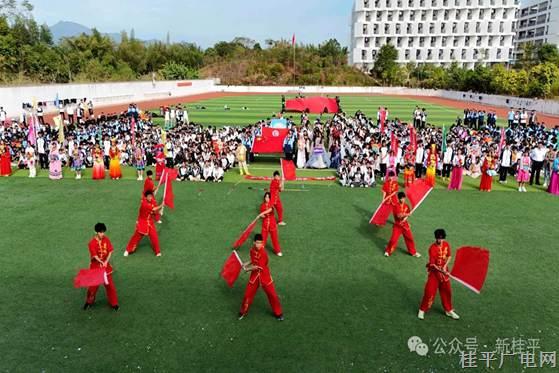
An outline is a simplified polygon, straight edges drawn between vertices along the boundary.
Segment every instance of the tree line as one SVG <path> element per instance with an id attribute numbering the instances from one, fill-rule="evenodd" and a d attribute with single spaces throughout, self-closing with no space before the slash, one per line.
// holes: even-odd
<path id="1" fill-rule="evenodd" d="M 490 66 L 484 66 L 480 63 L 473 69 L 461 68 L 456 62 L 445 68 L 429 64 L 418 65 L 412 62 L 402 66 L 397 63 L 398 52 L 394 46 L 387 44 L 380 48 L 375 64 L 370 73 L 375 78 L 385 85 L 433 89 L 444 89 L 537 98 L 546 98 L 559 96 L 559 51 L 555 45 L 545 44 L 538 46 L 528 43 L 522 46 L 521 57 L 511 66 L 497 64 Z"/>
<path id="2" fill-rule="evenodd" d="M 133 30 L 129 34 L 123 30 L 119 44 L 94 28 L 91 35 L 84 34 L 55 43 L 47 25 L 38 25 L 32 16 L 32 6 L 28 1 L 0 0 L 0 84 L 93 82 L 163 79 L 172 80 L 206 78 L 220 78 L 222 85 L 277 85 L 404 86 L 418 88 L 444 89 L 541 98 L 559 96 L 559 54 L 556 46 L 545 44 L 538 47 L 526 43 L 520 60 L 513 66 L 494 65 L 487 68 L 481 64 L 470 70 L 462 68 L 455 63 L 446 68 L 428 64 L 419 65 L 411 63 L 402 66 L 396 63 L 398 53 L 394 46 L 388 44 L 381 47 L 372 70 L 365 72 L 348 65 L 349 50 L 333 38 L 317 45 L 292 44 L 291 40 L 266 40 L 264 46 L 246 37 L 239 37 L 227 42 L 223 41 L 204 49 L 192 43 L 170 43 L 168 36 L 166 42 L 144 42 L 135 38 Z"/>

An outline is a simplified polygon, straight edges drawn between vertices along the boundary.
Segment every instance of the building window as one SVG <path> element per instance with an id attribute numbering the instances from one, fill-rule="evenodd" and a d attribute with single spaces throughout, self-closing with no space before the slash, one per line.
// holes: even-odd
<path id="1" fill-rule="evenodd" d="M 364 24 L 366 25 L 363 25 L 363 34 L 366 35 L 368 34 L 368 25 Z"/>
<path id="2" fill-rule="evenodd" d="M 462 49 L 461 54 L 461 59 L 465 59 L 466 57 L 466 49 Z"/>
<path id="3" fill-rule="evenodd" d="M 464 25 L 464 31 L 465 33 L 469 33 L 469 24 L 467 21 Z"/>
<path id="4" fill-rule="evenodd" d="M 424 9 L 421 13 L 421 20 L 424 21 L 425 21 L 427 17 L 426 18 L 427 13 Z"/>
<path id="5" fill-rule="evenodd" d="M 505 24 L 504 22 L 500 22 L 499 32 L 502 33 L 504 33 L 504 24 Z"/>
<path id="6" fill-rule="evenodd" d="M 506 37 L 502 36 L 501 35 L 499 45 L 502 46 L 504 46 L 505 38 Z"/>
<path id="7" fill-rule="evenodd" d="M 453 38 L 453 46 L 456 47 L 458 46 L 458 38 L 454 37 L 456 38 Z"/>
<path id="8" fill-rule="evenodd" d="M 407 49 L 405 51 L 405 60 L 409 60 L 410 58 L 410 51 L 411 50 Z"/>
<path id="9" fill-rule="evenodd" d="M 362 50 L 361 56 L 361 60 L 366 60 L 367 58 L 367 52 L 366 50 Z"/>
<path id="10" fill-rule="evenodd" d="M 369 8 L 369 0 L 364 0 L 363 3 L 363 4 L 365 8 Z"/>
<path id="11" fill-rule="evenodd" d="M 488 31 L 489 33 L 493 32 L 493 24 L 494 23 L 490 22 L 488 24 Z"/>
<path id="12" fill-rule="evenodd" d="M 447 24 L 443 23 L 441 25 L 441 33 L 445 33 L 446 31 L 446 25 Z"/>
<path id="13" fill-rule="evenodd" d="M 422 34 L 423 32 L 423 24 L 419 23 L 421 24 L 418 24 L 418 34 Z"/>
<path id="14" fill-rule="evenodd" d="M 387 15 L 387 19 L 388 21 L 392 21 L 393 17 L 393 13 L 392 11 L 388 11 Z"/>
<path id="15" fill-rule="evenodd" d="M 481 46 L 481 43 L 482 39 L 479 35 L 476 39 L 476 46 L 479 46 L 477 47 Z"/>
<path id="16" fill-rule="evenodd" d="M 385 24 L 384 27 L 384 33 L 387 34 L 389 33 L 389 26 L 390 26 L 389 24 Z"/>
<path id="17" fill-rule="evenodd" d="M 431 34 L 435 33 L 435 25 L 434 23 L 430 23 L 429 28 L 429 33 Z"/>
<path id="18" fill-rule="evenodd" d="M 400 34 L 401 32 L 401 28 L 400 24 L 396 24 L 396 34 Z"/>
<path id="19" fill-rule="evenodd" d="M 412 32 L 412 24 L 408 23 L 406 29 L 406 34 L 411 34 Z"/>
<path id="20" fill-rule="evenodd" d="M 438 59 L 441 60 L 443 59 L 443 50 L 439 49 L 438 54 Z"/>
<path id="21" fill-rule="evenodd" d="M 476 33 L 480 33 L 481 31 L 481 24 L 480 22 L 476 22 Z"/>
<path id="22" fill-rule="evenodd" d="M 378 35 L 378 24 L 374 24 L 373 27 L 373 33 L 374 35 Z"/>
<path id="23" fill-rule="evenodd" d="M 410 11 L 410 19 L 411 21 L 415 21 L 415 11 L 411 10 L 413 11 Z"/>
<path id="24" fill-rule="evenodd" d="M 411 36 L 408 40 L 408 47 L 412 47 L 414 43 L 414 38 L 412 37 Z"/>
<path id="25" fill-rule="evenodd" d="M 446 47 L 448 38 L 446 37 L 442 37 L 441 42 L 442 46 L 445 47 Z"/>
<path id="26" fill-rule="evenodd" d="M 398 16 L 398 20 L 400 21 L 404 21 L 404 13 L 403 11 L 399 11 Z"/>
<path id="27" fill-rule="evenodd" d="M 416 60 L 419 59 L 420 59 L 420 50 L 416 50 L 416 58 L 415 56 Z"/>
<path id="28" fill-rule="evenodd" d="M 399 37 L 397 39 L 397 47 L 401 47 L 401 46 L 402 42 L 401 44 L 402 39 L 403 38 Z"/>

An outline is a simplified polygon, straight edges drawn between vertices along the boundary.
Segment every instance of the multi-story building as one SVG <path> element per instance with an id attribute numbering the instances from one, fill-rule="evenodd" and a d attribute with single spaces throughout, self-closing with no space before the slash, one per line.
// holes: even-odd
<path id="1" fill-rule="evenodd" d="M 559 0 L 529 0 L 522 1 L 517 21 L 517 33 L 515 41 L 516 59 L 521 58 L 523 51 L 522 45 L 529 42 L 535 45 L 540 45 L 544 43 L 559 45 Z"/>
<path id="2" fill-rule="evenodd" d="M 515 20 L 518 7 L 518 0 L 355 0 L 352 21 L 350 63 L 365 70 L 372 68 L 379 50 L 386 43 L 392 44 L 398 51 L 398 63 L 403 64 L 410 62 L 419 64 L 430 63 L 448 67 L 453 61 L 466 68 L 472 68 L 478 63 L 486 64 L 507 63 L 513 58 L 513 42 L 515 34 Z"/>

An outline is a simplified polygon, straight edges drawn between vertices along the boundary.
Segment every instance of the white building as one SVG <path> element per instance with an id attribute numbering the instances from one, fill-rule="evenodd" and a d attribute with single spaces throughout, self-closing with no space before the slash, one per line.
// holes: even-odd
<path id="1" fill-rule="evenodd" d="M 515 34 L 515 19 L 518 8 L 518 0 L 355 0 L 352 21 L 350 63 L 366 70 L 370 69 L 374 64 L 377 53 L 382 45 L 389 43 L 395 46 L 399 54 L 398 63 L 404 64 L 410 62 L 421 64 L 426 63 L 447 66 L 456 61 L 461 67 L 473 68 L 477 62 L 484 64 L 507 63 L 513 58 L 513 41 Z"/>
<path id="2" fill-rule="evenodd" d="M 516 50 L 516 57 L 519 58 L 522 53 L 522 44 L 530 42 L 536 45 L 540 45 L 544 43 L 559 45 L 559 0 L 531 0 L 522 1 L 517 22 L 517 33 L 515 42 Z"/>

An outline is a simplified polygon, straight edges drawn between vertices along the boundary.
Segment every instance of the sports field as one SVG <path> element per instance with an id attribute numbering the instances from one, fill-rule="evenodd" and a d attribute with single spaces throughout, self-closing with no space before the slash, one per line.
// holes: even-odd
<path id="1" fill-rule="evenodd" d="M 0 372 L 90 372 L 291 371 L 454 372 L 462 370 L 457 350 L 465 350 L 467 338 L 476 338 L 478 367 L 468 371 L 485 371 L 481 353 L 498 350 L 497 339 L 538 340 L 542 352 L 559 350 L 557 215 L 558 200 L 540 189 L 528 188 L 529 193 L 516 193 L 512 180 L 488 194 L 474 190 L 480 181 L 467 178 L 462 192 L 447 192 L 441 184 L 409 220 L 422 258 L 408 257 L 401 243 L 393 258 L 382 257 L 392 227 L 378 229 L 367 224 L 380 199 L 380 189 L 348 189 L 332 183 L 288 184 L 282 198 L 288 225 L 279 229 L 284 258 L 270 256 L 270 266 L 285 313 L 285 321 L 279 322 L 272 317 L 265 295 L 259 292 L 247 318 L 236 320 L 247 277 L 243 274 L 232 290 L 217 276 L 235 238 L 255 216 L 267 184 L 243 181 L 233 170 L 222 184 L 175 183 L 175 210 L 166 210 L 159 232 L 163 257 L 155 258 L 146 240 L 135 255 L 125 258 L 121 255 L 134 227 L 142 185 L 133 179 L 133 170 L 127 169 L 123 180 L 94 182 L 87 176 L 77 182 L 67 170 L 63 181 L 49 181 L 44 170 L 36 180 L 28 180 L 24 171 L 0 180 L 3 212 L 0 216 L 2 258 L 0 262 L 1 297 Z M 480 296 L 454 282 L 454 305 L 462 320 L 454 321 L 443 315 L 439 298 L 423 322 L 415 318 L 426 278 L 426 253 L 434 228 L 446 228 L 453 249 L 466 245 L 483 246 L 492 251 L 488 278 Z M 96 306 L 83 312 L 85 293 L 72 287 L 73 276 L 88 265 L 87 243 L 98 220 L 105 223 L 116 250 L 112 263 L 121 309 L 116 313 L 107 306 L 103 288 L 99 291 Z M 522 372 L 519 356 L 506 356 L 500 369 L 500 354 L 487 371 Z M 225 124 L 236 111 L 228 98 L 232 112 L 215 112 L 213 119 L 197 119 L 208 112 L 191 111 L 191 119 L 206 124 Z M 419 336 L 431 349 L 425 358 L 409 351 L 407 343 L 410 336 Z M 278 161 L 268 158 L 250 166 L 255 175 L 271 175 Z M 249 97 L 237 104 L 249 107 L 252 116 L 252 104 L 264 97 Z M 331 175 L 333 171 L 302 171 L 301 176 Z M 414 102 L 400 106 L 401 113 L 411 112 Z M 239 252 L 247 260 L 248 245 Z M 544 366 L 533 371 L 557 371 Z M 354 97 L 369 102 L 378 98 Z M 253 122 L 249 115 L 238 120 Z"/>
<path id="2" fill-rule="evenodd" d="M 252 95 L 248 96 L 231 96 L 212 99 L 186 104 L 190 120 L 196 123 L 219 126 L 228 125 L 247 125 L 252 124 L 262 119 L 270 118 L 281 111 L 281 95 Z M 413 110 L 418 106 L 427 110 L 429 122 L 436 125 L 451 125 L 458 117 L 463 118 L 462 110 L 410 98 L 385 96 L 360 96 L 340 95 L 342 109 L 352 116 L 358 109 L 376 120 L 377 111 L 380 106 L 387 107 L 391 119 L 398 118 L 405 122 L 411 121 Z M 298 121 L 299 114 L 292 112 L 293 117 Z M 311 114 L 310 118 L 314 120 L 318 115 Z M 226 104 L 229 110 L 225 110 Z M 292 97 L 286 96 L 287 100 Z"/>

